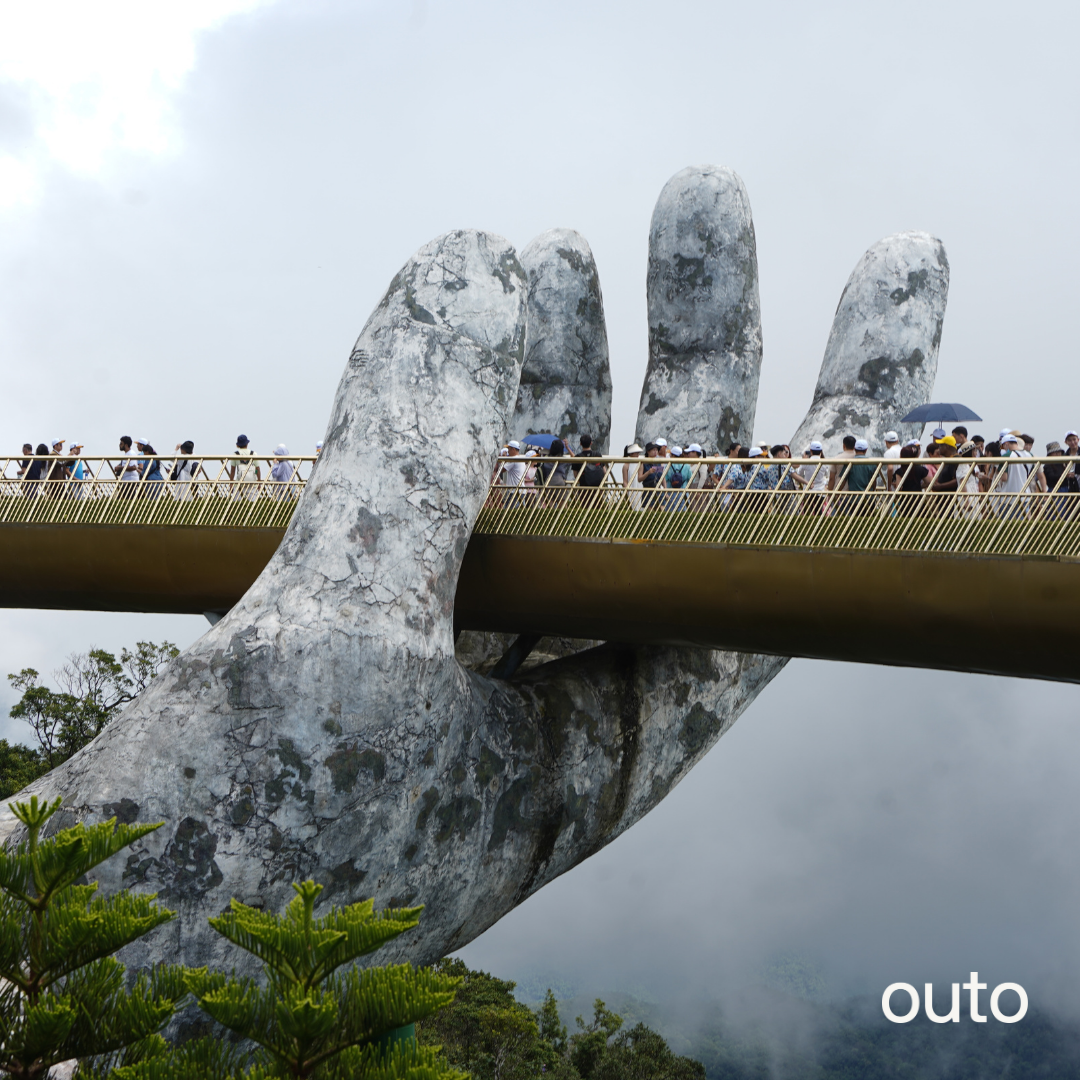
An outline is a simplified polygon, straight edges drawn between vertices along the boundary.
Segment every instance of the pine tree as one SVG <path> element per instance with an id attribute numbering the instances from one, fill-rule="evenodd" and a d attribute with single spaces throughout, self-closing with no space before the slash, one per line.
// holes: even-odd
<path id="1" fill-rule="evenodd" d="M 323 888 L 311 880 L 293 887 L 298 893 L 281 916 L 261 912 L 233 899 L 230 911 L 209 921 L 216 931 L 263 962 L 266 983 L 200 970 L 188 973 L 189 984 L 203 1010 L 225 1028 L 259 1047 L 247 1063 L 241 1051 L 220 1040 L 198 1039 L 176 1049 L 169 1058 L 152 1058 L 137 1066 L 116 1070 L 114 1080 L 265 1080 L 274 1076 L 327 1080 L 466 1080 L 465 1075 L 446 1067 L 435 1047 L 417 1047 L 411 1026 L 452 1001 L 457 979 L 407 964 L 360 969 L 353 962 L 418 924 L 422 908 L 390 909 L 375 914 L 371 900 L 331 910 L 316 920 L 313 908 Z"/>
<path id="2" fill-rule="evenodd" d="M 43 1079 L 54 1064 L 78 1057 L 83 1074 L 106 1070 L 114 1062 L 132 1062 L 166 1048 L 158 1033 L 186 992 L 182 969 L 161 967 L 124 988 L 124 966 L 110 955 L 173 917 L 173 913 L 154 905 L 154 895 L 126 893 L 106 898 L 95 896 L 97 884 L 78 884 L 90 870 L 160 825 L 117 825 L 115 819 L 86 829 L 81 823 L 42 840 L 42 827 L 61 808 L 60 798 L 50 804 L 32 796 L 28 803 L 14 803 L 11 808 L 27 830 L 27 838 L 15 848 L 0 849 L 0 997 L 0 1070 L 21 1080 Z"/>

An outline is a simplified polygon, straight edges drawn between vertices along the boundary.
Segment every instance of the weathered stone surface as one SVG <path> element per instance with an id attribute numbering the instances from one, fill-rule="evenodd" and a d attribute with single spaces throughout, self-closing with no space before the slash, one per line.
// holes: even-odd
<path id="1" fill-rule="evenodd" d="M 684 169 L 667 182 L 656 204 L 651 222 L 647 284 L 649 335 L 649 362 L 641 396 L 637 435 L 640 441 L 661 436 L 682 442 L 698 442 L 708 450 L 725 449 L 734 438 L 745 444 L 752 436 L 762 353 L 756 243 L 748 196 L 739 175 L 727 167 L 703 166 Z"/>
<path id="2" fill-rule="evenodd" d="M 571 229 L 551 229 L 539 235 L 521 252 L 521 263 L 528 276 L 528 322 L 525 359 L 511 431 L 515 436 L 548 431 L 570 440 L 576 451 L 581 434 L 592 435 L 594 448 L 606 453 L 609 445 L 612 386 L 603 302 L 595 261 L 586 239 Z"/>
<path id="3" fill-rule="evenodd" d="M 811 409 L 790 445 L 797 455 L 815 438 L 822 441 L 827 457 L 841 451 L 844 434 L 867 437 L 872 454 L 884 452 L 884 433 L 891 428 L 905 437 L 919 436 L 923 425 L 900 425 L 899 417 L 931 399 L 949 287 L 949 265 L 942 241 L 924 232 L 901 232 L 877 242 L 861 258 L 842 293 L 828 341 Z"/>
<path id="4" fill-rule="evenodd" d="M 306 490 L 281 548 L 241 603 L 178 659 L 92 744 L 32 789 L 65 797 L 69 819 L 99 820 L 121 807 L 130 818 L 167 823 L 126 858 L 101 868 L 104 886 L 154 889 L 181 913 L 178 922 L 130 948 L 125 959 L 136 967 L 165 958 L 194 964 L 235 962 L 205 922 L 234 896 L 275 909 L 289 900 L 289 882 L 311 875 L 326 885 L 325 899 L 340 903 L 372 895 L 378 905 L 423 902 L 429 907 L 419 930 L 398 943 L 396 953 L 426 962 L 466 943 L 538 888 L 602 847 L 658 802 L 754 697 L 759 683 L 738 657 L 609 645 L 552 662 L 511 683 L 491 681 L 463 668 L 453 657 L 452 602 L 460 562 L 514 398 L 524 344 L 525 280 L 510 245 L 486 234 L 458 232 L 429 244 L 398 274 L 361 335 L 337 392 L 319 471 Z M 0 810 L 0 836 L 17 831 L 9 810 Z"/>
<path id="5" fill-rule="evenodd" d="M 452 637 L 453 602 L 460 562 L 514 403 L 525 341 L 525 277 L 509 244 L 488 234 L 461 231 L 427 244 L 398 274 L 358 340 L 337 392 L 320 466 L 276 555 L 239 605 L 173 663 L 95 742 L 29 790 L 65 797 L 65 822 L 109 817 L 167 823 L 122 860 L 101 867 L 103 885 L 157 890 L 181 918 L 126 951 L 135 967 L 161 960 L 232 965 L 237 959 L 205 923 L 234 897 L 275 910 L 290 898 L 289 882 L 311 876 L 325 885 L 324 901 L 343 903 L 370 896 L 380 905 L 424 902 L 428 909 L 419 929 L 380 954 L 426 962 L 464 945 L 537 889 L 603 847 L 658 803 L 738 717 L 786 661 L 732 653 L 606 645 L 539 666 L 509 683 L 487 679 L 456 662 Z M 705 388 L 712 409 L 728 399 L 732 373 L 722 370 Z M 0 808 L 0 840 L 19 832 L 7 806 Z"/>

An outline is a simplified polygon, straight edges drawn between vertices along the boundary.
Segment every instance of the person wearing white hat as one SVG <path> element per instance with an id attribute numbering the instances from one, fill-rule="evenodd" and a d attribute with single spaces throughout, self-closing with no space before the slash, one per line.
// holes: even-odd
<path id="1" fill-rule="evenodd" d="M 830 469 L 820 463 L 823 456 L 823 444 L 818 440 L 812 440 L 803 456 L 808 462 L 798 467 L 797 471 L 803 482 L 803 486 L 808 488 L 810 492 L 824 492 L 827 488 Z M 815 496 L 809 503 L 808 509 L 815 513 L 820 502 L 820 496 Z"/>
<path id="2" fill-rule="evenodd" d="M 1001 473 L 997 483 L 996 491 L 1004 496 L 993 500 L 995 514 L 1008 517 L 1023 516 L 1026 509 L 1017 497 L 1024 490 L 1028 480 L 1028 469 L 1019 459 L 1021 455 L 1020 442 L 1017 436 L 1009 431 L 1004 431 L 1000 437 L 1001 456 L 1011 459 L 1005 464 L 998 467 Z"/>
<path id="3" fill-rule="evenodd" d="M 685 510 L 687 506 L 685 491 L 690 481 L 690 468 L 682 463 L 683 449 L 677 445 L 670 447 L 670 456 L 673 463 L 666 469 L 663 479 L 663 485 L 672 491 L 664 497 L 661 504 L 664 509 L 673 510 Z"/>
<path id="4" fill-rule="evenodd" d="M 1065 435 L 1066 456 L 1076 456 L 1080 455 L 1080 436 L 1076 430 L 1068 430 Z"/>
<path id="5" fill-rule="evenodd" d="M 642 498 L 638 491 L 642 486 L 639 466 L 626 461 L 622 466 L 622 487 L 630 492 L 628 498 L 630 507 L 635 510 L 640 510 Z M 630 458 L 640 458 L 644 452 L 643 446 L 635 442 L 624 447 L 623 456 Z"/>
<path id="6" fill-rule="evenodd" d="M 659 457 L 665 457 L 669 456 L 669 448 L 666 438 L 661 437 L 654 440 L 654 444 L 657 448 Z"/>
<path id="7" fill-rule="evenodd" d="M 855 493 L 863 493 L 869 490 L 876 473 L 876 467 L 864 461 L 869 448 L 868 443 L 864 438 L 858 438 L 854 445 L 854 461 L 847 471 L 846 481 L 847 491 Z M 861 500 L 854 496 L 840 498 L 837 507 L 838 512 L 857 513 L 862 505 Z"/>
<path id="8" fill-rule="evenodd" d="M 500 484 L 516 493 L 524 478 L 526 466 L 521 457 L 521 443 L 516 440 L 510 440 L 505 447 L 506 456 L 509 460 L 502 465 Z M 518 505 L 520 501 L 516 495 L 510 496 L 506 505 Z"/>
<path id="9" fill-rule="evenodd" d="M 886 432 L 884 437 L 885 449 L 883 457 L 887 459 L 895 459 L 899 460 L 901 448 L 897 433 L 891 430 Z M 896 466 L 889 464 L 886 468 L 886 488 L 891 491 L 895 489 L 896 482 Z"/>
<path id="10" fill-rule="evenodd" d="M 70 479 L 76 482 L 68 494 L 75 498 L 80 498 L 84 495 L 82 482 L 86 479 L 84 464 L 81 458 L 81 453 L 83 449 L 83 444 L 76 440 L 70 440 L 68 446 L 68 453 L 71 457 L 67 462 L 68 474 Z"/>
<path id="11" fill-rule="evenodd" d="M 704 486 L 708 471 L 706 467 L 694 463 L 703 456 L 702 446 L 696 443 L 691 443 L 683 450 L 683 457 L 686 462 L 686 467 L 689 472 L 689 479 L 687 485 L 688 490 L 701 490 Z"/>
<path id="12" fill-rule="evenodd" d="M 59 496 L 61 492 L 60 484 L 69 477 L 69 469 L 74 463 L 63 458 L 63 447 L 65 439 L 58 439 L 51 442 L 51 455 L 57 459 L 46 465 L 47 472 L 43 475 L 46 480 L 53 482 L 43 489 L 44 493 Z"/>

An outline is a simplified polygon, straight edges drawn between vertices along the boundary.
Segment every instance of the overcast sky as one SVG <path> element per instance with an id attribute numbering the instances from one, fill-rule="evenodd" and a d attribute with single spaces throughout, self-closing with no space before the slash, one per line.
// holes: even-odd
<path id="1" fill-rule="evenodd" d="M 89 453 L 111 452 L 121 432 L 150 439 L 162 452 L 191 437 L 199 452 L 227 452 L 242 431 L 262 453 L 280 441 L 303 453 L 322 437 L 334 388 L 353 342 L 396 270 L 426 240 L 455 227 L 489 228 L 519 245 L 555 225 L 579 229 L 594 248 L 604 294 L 615 384 L 614 445 L 630 438 L 647 351 L 644 289 L 648 222 L 662 183 L 686 164 L 729 164 L 744 178 L 755 214 L 765 349 L 756 438 L 789 438 L 808 406 L 836 303 L 849 273 L 867 246 L 894 231 L 923 228 L 944 240 L 953 272 L 935 397 L 974 406 L 989 437 L 1004 425 L 1029 430 L 1041 445 L 1080 424 L 1074 325 L 1078 285 L 1076 4 L 654 3 L 221 1 L 0 4 L 0 427 L 9 453 L 26 441 L 80 438 Z M 819 957 L 840 989 L 965 976 L 972 967 L 1026 983 L 1034 998 L 1077 986 L 1080 908 L 1074 782 L 1080 760 L 1074 687 L 794 662 L 681 787 L 651 816 L 605 852 L 529 901 L 466 953 L 502 975 L 561 965 L 651 981 L 749 970 L 779 950 Z M 55 667 L 70 650 L 166 637 L 186 646 L 206 628 L 200 618 L 0 611 L 2 671 Z M 986 648 L 1008 627 L 969 626 L 958 611 L 953 625 L 926 629 Z"/>

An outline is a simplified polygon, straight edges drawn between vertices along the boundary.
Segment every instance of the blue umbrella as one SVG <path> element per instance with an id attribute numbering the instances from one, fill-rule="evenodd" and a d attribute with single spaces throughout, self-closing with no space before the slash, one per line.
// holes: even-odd
<path id="1" fill-rule="evenodd" d="M 521 440 L 523 444 L 538 447 L 546 451 L 550 449 L 552 443 L 560 437 L 549 433 L 541 433 L 527 435 Z"/>
<path id="2" fill-rule="evenodd" d="M 965 420 L 982 421 L 981 417 L 964 405 L 956 403 L 932 403 L 917 407 L 901 419 L 901 423 L 927 423 L 933 421 L 941 423 L 967 421 Z"/>

